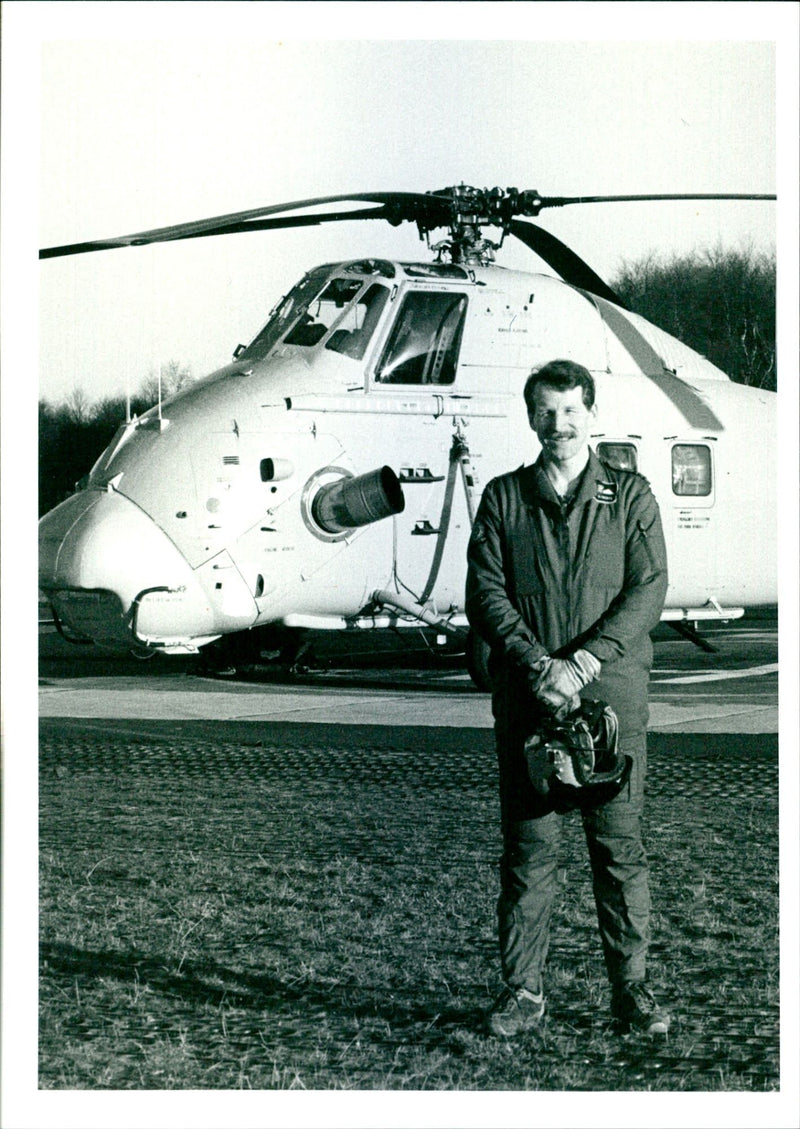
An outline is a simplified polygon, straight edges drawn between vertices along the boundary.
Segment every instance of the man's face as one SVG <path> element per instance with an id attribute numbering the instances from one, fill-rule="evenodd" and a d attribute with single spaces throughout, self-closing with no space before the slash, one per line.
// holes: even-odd
<path id="1" fill-rule="evenodd" d="M 529 412 L 529 420 L 541 443 L 546 457 L 557 463 L 565 462 L 582 453 L 588 445 L 590 428 L 596 417 L 596 404 L 588 410 L 583 401 L 583 390 L 580 386 L 561 391 L 543 384 L 534 389 L 534 410 Z"/>

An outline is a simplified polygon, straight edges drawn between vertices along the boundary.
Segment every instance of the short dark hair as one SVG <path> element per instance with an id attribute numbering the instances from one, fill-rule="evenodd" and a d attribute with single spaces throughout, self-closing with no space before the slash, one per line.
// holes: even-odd
<path id="1" fill-rule="evenodd" d="M 550 362 L 532 371 L 524 386 L 524 399 L 530 415 L 534 411 L 535 390 L 541 384 L 562 391 L 581 386 L 584 406 L 588 409 L 592 408 L 595 402 L 595 382 L 588 369 L 578 363 L 568 360 L 559 359 Z"/>

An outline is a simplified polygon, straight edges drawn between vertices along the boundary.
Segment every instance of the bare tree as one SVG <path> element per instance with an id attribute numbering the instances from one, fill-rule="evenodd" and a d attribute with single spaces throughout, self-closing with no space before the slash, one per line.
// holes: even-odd
<path id="1" fill-rule="evenodd" d="M 64 408 L 66 415 L 73 423 L 80 424 L 86 423 L 90 420 L 92 413 L 89 397 L 83 388 L 76 385 L 66 398 Z"/>
<path id="2" fill-rule="evenodd" d="M 171 360 L 160 366 L 160 389 L 162 401 L 180 392 L 193 382 L 193 377 L 190 369 L 176 360 Z M 159 372 L 152 369 L 150 374 L 142 383 L 136 393 L 136 398 L 145 401 L 150 405 L 157 404 L 159 397 Z"/>

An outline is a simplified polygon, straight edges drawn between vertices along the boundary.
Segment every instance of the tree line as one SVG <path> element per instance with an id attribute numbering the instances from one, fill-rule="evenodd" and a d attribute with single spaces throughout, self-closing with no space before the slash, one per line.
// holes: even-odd
<path id="1" fill-rule="evenodd" d="M 653 253 L 632 264 L 624 264 L 612 287 L 632 310 L 679 339 L 719 367 L 735 382 L 775 391 L 777 386 L 776 351 L 776 263 L 774 254 L 756 253 L 748 249 L 733 251 L 716 248 L 699 253 L 662 260 Z"/>
<path id="2" fill-rule="evenodd" d="M 630 309 L 676 337 L 726 372 L 733 381 L 775 391 L 777 384 L 776 355 L 776 264 L 774 254 L 756 253 L 752 249 L 734 250 L 717 249 L 664 259 L 654 253 L 622 267 L 611 285 Z M 39 404 L 39 511 L 42 515 L 69 495 L 88 471 L 126 417 L 126 398 L 119 396 L 92 403 L 84 390 L 76 389 L 62 404 L 52 405 L 43 399 Z M 173 360 L 162 368 L 162 398 L 173 394 L 192 382 L 190 370 Z M 130 413 L 140 415 L 158 401 L 158 378 L 150 375 L 130 400 Z"/>

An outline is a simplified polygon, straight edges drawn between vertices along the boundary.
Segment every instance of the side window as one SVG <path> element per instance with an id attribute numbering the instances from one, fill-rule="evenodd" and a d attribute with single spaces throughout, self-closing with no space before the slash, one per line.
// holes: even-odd
<path id="1" fill-rule="evenodd" d="M 638 469 L 637 451 L 634 444 L 621 442 L 599 442 L 597 446 L 597 454 L 600 459 L 617 469 L 634 471 Z"/>
<path id="2" fill-rule="evenodd" d="M 382 313 L 389 293 L 388 287 L 378 284 L 373 284 L 366 291 L 348 310 L 326 342 L 325 348 L 356 360 L 361 360 Z"/>
<path id="3" fill-rule="evenodd" d="M 674 495 L 685 496 L 706 497 L 710 495 L 712 490 L 712 472 L 710 447 L 703 444 L 675 444 L 672 448 L 672 487 Z"/>
<path id="4" fill-rule="evenodd" d="M 446 384 L 454 382 L 467 302 L 466 295 L 458 293 L 415 291 L 406 295 L 398 312 L 395 323 L 377 369 L 375 379 L 382 383 Z"/>

